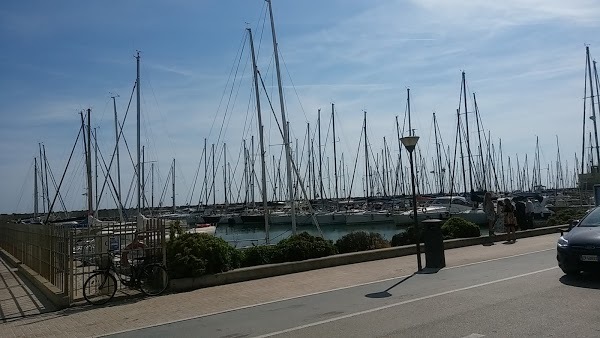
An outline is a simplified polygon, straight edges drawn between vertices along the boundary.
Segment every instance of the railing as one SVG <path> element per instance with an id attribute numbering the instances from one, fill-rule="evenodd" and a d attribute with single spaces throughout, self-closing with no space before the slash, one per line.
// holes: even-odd
<path id="1" fill-rule="evenodd" d="M 69 283 L 67 270 L 69 265 L 68 263 L 70 244 L 69 240 L 70 228 L 62 225 L 44 224 L 24 224 L 2 223 L 0 226 L 0 246 L 10 254 L 58 288 L 62 292 L 67 292 Z"/>
<path id="2" fill-rule="evenodd" d="M 166 258 L 165 221 L 161 219 L 145 219 L 144 229 L 138 230 L 135 223 L 125 224 L 104 222 L 91 228 L 74 228 L 70 225 L 0 223 L 0 247 L 19 260 L 25 265 L 57 287 L 61 293 L 68 297 L 71 304 L 83 299 L 82 291 L 84 282 L 95 271 L 102 260 L 114 255 L 115 264 L 119 265 L 123 253 L 128 245 L 133 242 L 137 234 L 141 240 L 142 246 L 138 246 L 137 250 L 129 250 L 127 257 L 134 260 L 139 256 L 150 257 L 166 265 Z M 120 290 L 124 291 L 125 287 L 119 286 Z"/>

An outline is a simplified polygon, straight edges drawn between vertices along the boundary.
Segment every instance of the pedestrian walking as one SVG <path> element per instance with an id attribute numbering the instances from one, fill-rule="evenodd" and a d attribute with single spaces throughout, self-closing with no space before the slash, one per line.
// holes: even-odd
<path id="1" fill-rule="evenodd" d="M 505 199 L 504 212 L 504 224 L 506 228 L 508 235 L 508 240 L 509 244 L 512 240 L 512 243 L 516 242 L 516 235 L 517 219 L 515 215 L 515 208 L 509 199 Z"/>
<path id="2" fill-rule="evenodd" d="M 493 236 L 494 234 L 494 227 L 496 220 L 497 217 L 495 209 L 492 200 L 492 195 L 489 191 L 485 193 L 484 198 L 484 203 L 483 208 L 487 219 L 489 232 L 489 236 Z"/>

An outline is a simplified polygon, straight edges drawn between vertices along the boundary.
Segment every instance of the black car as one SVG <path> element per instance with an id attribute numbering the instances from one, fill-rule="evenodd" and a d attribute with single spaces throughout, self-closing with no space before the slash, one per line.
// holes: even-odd
<path id="1" fill-rule="evenodd" d="M 560 237 L 557 244 L 557 256 L 558 264 L 564 273 L 571 275 L 577 274 L 581 271 L 595 272 L 600 271 L 600 207 L 596 207 L 589 212 L 579 221 L 570 226 L 569 231 Z"/>

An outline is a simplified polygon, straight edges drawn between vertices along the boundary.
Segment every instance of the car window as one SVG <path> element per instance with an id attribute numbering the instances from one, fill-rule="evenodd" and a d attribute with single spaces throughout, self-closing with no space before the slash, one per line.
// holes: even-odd
<path id="1" fill-rule="evenodd" d="M 592 211 L 586 216 L 582 220 L 578 225 L 580 227 L 599 227 L 600 225 L 600 208 L 597 208 Z"/>

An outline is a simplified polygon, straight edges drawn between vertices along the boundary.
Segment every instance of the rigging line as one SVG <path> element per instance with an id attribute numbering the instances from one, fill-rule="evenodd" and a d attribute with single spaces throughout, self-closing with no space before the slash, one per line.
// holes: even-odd
<path id="1" fill-rule="evenodd" d="M 110 174 L 109 169 L 102 154 L 102 152 L 100 148 L 98 148 L 98 153 L 102 162 L 102 163 L 106 168 L 106 172 L 104 172 L 104 169 L 101 165 L 101 168 L 103 172 L 110 182 L 109 192 L 110 192 L 113 197 L 114 200 L 116 205 L 123 210 L 123 204 L 119 205 L 118 198 L 115 198 L 115 195 L 117 195 L 117 189 L 115 185 L 111 175 Z M 102 199 L 103 193 L 99 195 L 97 202 L 96 209 L 98 209 Z"/>
<path id="2" fill-rule="evenodd" d="M 272 104 L 272 102 L 268 94 L 263 80 L 260 71 L 257 70 L 257 72 L 261 81 L 262 86 L 270 106 L 272 112 L 276 122 L 278 128 L 281 135 L 283 135 L 283 132 L 280 124 Z"/>
<path id="3" fill-rule="evenodd" d="M 227 80 L 227 81 L 218 105 L 216 113 L 211 125 L 207 138 L 210 138 L 211 135 L 215 125 L 220 110 L 226 93 L 229 86 L 229 83 L 236 67 L 235 58 L 233 63 Z M 244 31 L 238 49 L 238 53 L 236 53 L 236 60 L 238 54 L 239 54 L 241 58 L 241 52 L 244 48 L 247 35 Z"/>
<path id="4" fill-rule="evenodd" d="M 359 137 L 359 142 L 355 160 L 353 172 L 348 195 L 348 200 L 350 200 L 352 195 L 353 185 L 356 172 L 357 162 L 358 164 L 358 159 L 361 147 L 361 143 L 363 136 L 363 128 L 361 128 L 361 134 Z"/>
<path id="5" fill-rule="evenodd" d="M 263 14 L 262 23 L 261 33 L 260 33 L 258 46 L 256 56 L 257 60 L 260 54 L 262 39 L 266 22 L 267 8 L 266 0 L 263 5 L 263 9 L 262 10 Z M 259 19 L 258 23 L 260 23 L 261 20 Z M 257 31 L 258 31 L 257 27 L 256 30 Z"/>
<path id="6" fill-rule="evenodd" d="M 134 168 L 134 172 L 137 174 L 136 170 L 136 166 L 133 161 L 126 139 L 123 133 L 125 122 L 132 102 L 133 96 L 135 92 L 137 81 L 136 81 L 133 86 L 128 104 L 123 119 L 122 123 L 118 121 L 119 131 L 116 142 L 118 145 L 121 138 L 122 137 L 126 144 L 128 153 Z M 111 160 L 109 164 L 108 171 L 109 173 L 112 166 L 118 148 L 115 146 L 113 153 L 111 157 Z M 107 178 L 105 175 L 103 185 L 100 194 L 103 194 L 105 188 L 107 183 Z M 118 196 L 121 197 L 123 196 Z"/>
<path id="7" fill-rule="evenodd" d="M 47 223 L 52 212 L 57 196 L 66 174 L 69 165 L 76 147 L 80 136 L 82 135 L 83 128 L 83 124 L 79 130 L 77 137 L 72 149 L 64 171 L 57 189 L 57 191 L 46 216 L 44 223 Z"/>
<path id="8" fill-rule="evenodd" d="M 34 165 L 34 161 L 36 160 L 32 160 L 30 163 L 29 168 L 22 185 L 20 192 L 19 197 L 17 200 L 17 204 L 15 208 L 15 213 L 18 213 L 21 200 L 24 193 L 25 185 L 27 183 L 28 179 L 28 177 L 30 177 L 32 169 Z M 36 196 L 35 196 L 36 198 L 38 197 Z"/>
<path id="9" fill-rule="evenodd" d="M 49 173 L 49 175 L 52 181 L 54 188 L 57 189 L 57 185 L 52 171 L 48 160 L 46 156 L 44 159 L 44 161 L 45 163 Z M 57 191 L 59 198 L 59 200 L 63 209 L 65 214 L 67 214 L 67 209 L 63 199 L 62 195 Z"/>
<path id="10" fill-rule="evenodd" d="M 281 60 L 282 60 L 287 73 L 297 98 L 301 109 L 305 118 L 305 122 L 308 122 L 309 120 L 307 116 L 299 96 L 295 86 L 288 68 L 282 53 L 278 46 L 277 46 Z"/>

